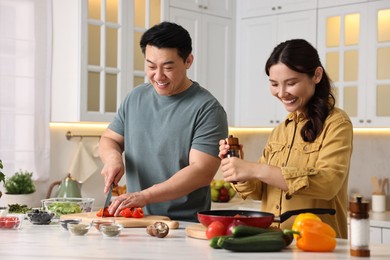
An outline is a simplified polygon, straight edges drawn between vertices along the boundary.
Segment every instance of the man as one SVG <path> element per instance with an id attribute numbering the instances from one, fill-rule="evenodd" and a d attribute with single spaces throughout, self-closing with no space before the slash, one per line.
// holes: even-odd
<path id="1" fill-rule="evenodd" d="M 126 171 L 127 194 L 120 195 L 109 207 L 109 213 L 118 216 L 122 209 L 130 207 L 144 207 L 145 214 L 164 215 L 176 220 L 197 221 L 197 212 L 210 209 L 211 202 L 209 185 L 220 165 L 218 141 L 228 135 L 227 117 L 223 108 L 209 92 L 187 77 L 187 71 L 193 63 L 192 47 L 190 35 L 183 27 L 173 23 L 164 22 L 149 29 L 141 38 L 140 45 L 145 58 L 147 76 L 150 82 L 140 85 L 130 92 L 122 103 L 115 118 L 102 136 L 99 147 L 100 156 L 104 164 L 102 171 L 105 181 L 104 193 L 108 192 L 110 184 L 117 185 Z M 126 170 L 122 159 L 123 151 Z"/>

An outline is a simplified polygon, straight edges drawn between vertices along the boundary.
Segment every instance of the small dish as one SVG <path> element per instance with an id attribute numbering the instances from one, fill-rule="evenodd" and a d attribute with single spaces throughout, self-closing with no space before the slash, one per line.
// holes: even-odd
<path id="1" fill-rule="evenodd" d="M 111 219 L 97 219 L 92 221 L 92 225 L 99 231 L 100 231 L 100 226 L 104 224 L 115 224 L 115 220 Z"/>
<path id="2" fill-rule="evenodd" d="M 84 223 L 80 222 L 82 223 L 68 223 L 67 226 L 69 231 L 74 235 L 78 236 L 82 236 L 87 234 L 91 226 L 91 224 Z"/>
<path id="3" fill-rule="evenodd" d="M 42 210 L 38 209 L 34 209 L 31 211 L 26 213 L 28 218 L 32 224 L 41 225 L 46 225 L 51 223 L 51 221 L 55 214 L 49 211 Z"/>
<path id="4" fill-rule="evenodd" d="M 123 228 L 123 226 L 122 224 L 114 223 L 112 224 L 104 224 L 100 225 L 100 230 L 106 238 L 107 237 L 114 237 L 119 236 Z"/>
<path id="5" fill-rule="evenodd" d="M 63 219 L 65 220 L 60 220 L 60 223 L 62 227 L 66 230 L 68 230 L 68 224 L 71 223 L 75 223 L 77 224 L 81 222 L 81 219 Z"/>
<path id="6" fill-rule="evenodd" d="M 0 217 L 0 229 L 19 229 L 22 225 L 24 218 L 24 214 L 7 214 Z"/>

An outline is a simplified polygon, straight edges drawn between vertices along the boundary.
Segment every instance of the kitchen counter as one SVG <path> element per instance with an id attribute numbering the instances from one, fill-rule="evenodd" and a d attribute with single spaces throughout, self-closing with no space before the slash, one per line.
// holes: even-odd
<path id="1" fill-rule="evenodd" d="M 36 259 L 136 259 L 188 259 L 219 259 L 223 260 L 240 259 L 250 256 L 251 259 L 328 259 L 350 259 L 348 240 L 338 239 L 336 250 L 330 253 L 312 253 L 300 251 L 294 244 L 280 252 L 274 253 L 236 253 L 225 250 L 217 250 L 209 247 L 209 241 L 190 238 L 185 236 L 185 227 L 193 223 L 180 222 L 180 228 L 171 230 L 168 236 L 162 239 L 147 235 L 145 228 L 125 228 L 119 237 L 109 238 L 103 237 L 93 226 L 86 236 L 73 236 L 70 232 L 65 230 L 55 221 L 48 225 L 33 225 L 26 220 L 20 230 L 0 230 L 0 256 L 1 260 Z M 371 259 L 390 259 L 390 249 L 388 245 L 370 244 L 371 254 Z"/>

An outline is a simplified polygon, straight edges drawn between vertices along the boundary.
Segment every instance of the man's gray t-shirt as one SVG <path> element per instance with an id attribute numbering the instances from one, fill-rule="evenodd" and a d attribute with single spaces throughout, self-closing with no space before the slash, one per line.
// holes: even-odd
<path id="1" fill-rule="evenodd" d="M 195 149 L 217 157 L 219 152 L 219 140 L 227 137 L 228 129 L 226 113 L 218 101 L 206 90 L 194 81 L 190 88 L 183 92 L 172 96 L 161 96 L 156 92 L 151 84 L 146 83 L 137 87 L 126 96 L 109 128 L 119 134 L 124 136 L 125 144 L 125 156 L 127 192 L 134 192 L 142 190 L 168 179 L 181 169 L 189 165 L 189 149 Z M 176 220 L 197 221 L 197 212 L 211 209 L 210 187 L 203 187 L 185 196 L 172 201 L 147 205 L 144 209 L 146 214 L 159 215 L 164 215 Z"/>

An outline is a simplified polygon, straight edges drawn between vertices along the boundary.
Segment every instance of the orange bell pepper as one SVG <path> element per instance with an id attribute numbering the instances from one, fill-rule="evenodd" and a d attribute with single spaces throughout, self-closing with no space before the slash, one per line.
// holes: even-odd
<path id="1" fill-rule="evenodd" d="M 300 249 L 304 251 L 321 252 L 329 252 L 334 250 L 336 246 L 336 233 L 334 229 L 328 224 L 316 219 L 303 219 L 299 225 L 295 227 L 295 231 L 299 232 L 298 236 L 296 240 L 296 246 Z"/>

